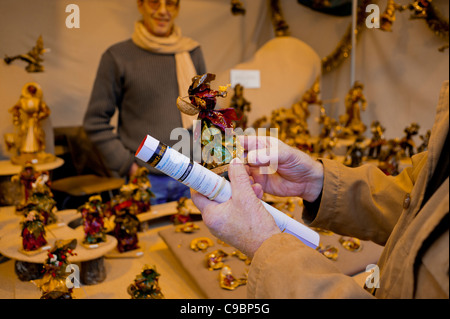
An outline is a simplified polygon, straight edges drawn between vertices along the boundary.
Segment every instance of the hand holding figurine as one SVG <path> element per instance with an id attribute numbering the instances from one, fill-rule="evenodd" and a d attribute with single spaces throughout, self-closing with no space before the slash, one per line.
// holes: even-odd
<path id="1" fill-rule="evenodd" d="M 247 151 L 248 163 L 250 166 L 250 174 L 256 183 L 260 184 L 265 192 L 273 195 L 282 196 L 298 196 L 308 201 L 312 202 L 318 198 L 322 190 L 323 184 L 323 167 L 321 163 L 312 159 L 309 155 L 291 147 L 273 137 L 240 136 L 241 143 Z M 269 167 L 276 171 L 268 172 Z M 261 169 L 266 167 L 266 171 Z"/>

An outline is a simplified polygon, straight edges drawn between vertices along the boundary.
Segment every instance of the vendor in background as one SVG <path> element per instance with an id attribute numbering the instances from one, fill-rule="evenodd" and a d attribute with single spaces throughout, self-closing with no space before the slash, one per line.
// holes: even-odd
<path id="1" fill-rule="evenodd" d="M 449 83 L 445 82 L 442 88 L 434 126 L 431 133 L 428 151 L 412 156 L 412 166 L 405 169 L 397 176 L 387 176 L 374 165 L 366 165 L 356 168 L 351 168 L 330 159 L 314 160 L 306 154 L 270 137 L 244 138 L 241 144 L 248 149 L 248 161 L 251 166 L 245 166 L 238 160 L 232 160 L 229 170 L 232 192 L 232 199 L 219 205 L 196 192 L 192 192 L 192 200 L 202 213 L 203 220 L 212 234 L 253 258 L 248 276 L 247 290 L 249 298 L 409 298 L 449 298 Z M 375 242 L 385 247 L 378 263 L 379 270 L 366 282 L 367 290 L 360 287 L 354 279 L 340 272 L 333 262 L 291 235 L 280 231 L 272 217 L 260 202 L 263 192 L 279 196 L 298 196 L 304 199 L 303 220 L 311 226 L 330 230 L 337 233 Z M 278 162 L 276 174 L 262 175 L 259 171 L 260 167 L 266 165 L 257 155 L 263 154 L 267 163 Z M 278 152 L 263 150 L 279 144 Z"/>
<path id="2" fill-rule="evenodd" d="M 170 146 L 176 142 L 169 139 L 173 129 L 181 127 L 191 128 L 193 119 L 181 114 L 176 105 L 177 98 L 186 94 L 194 76 L 206 73 L 206 68 L 201 47 L 197 42 L 190 38 L 182 36 L 180 29 L 174 22 L 180 11 L 180 0 L 138 0 L 137 5 L 143 19 L 136 22 L 134 32 L 131 39 L 113 45 L 102 55 L 84 121 L 84 129 L 101 153 L 108 168 L 115 174 L 122 177 L 131 176 L 141 166 L 147 166 L 150 172 L 149 177 L 155 197 L 152 204 L 158 204 L 170 201 L 175 201 L 182 197 L 190 197 L 189 189 L 135 158 L 135 152 L 143 138 L 149 134 Z M 115 126 L 110 122 L 117 109 L 118 113 L 117 132 L 114 132 Z"/>

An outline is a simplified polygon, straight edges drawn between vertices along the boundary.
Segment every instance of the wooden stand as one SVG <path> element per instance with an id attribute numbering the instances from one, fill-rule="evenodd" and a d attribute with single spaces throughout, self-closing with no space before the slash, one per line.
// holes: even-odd
<path id="1" fill-rule="evenodd" d="M 89 285 L 93 285 L 98 284 L 102 282 L 106 279 L 106 270 L 104 264 L 104 256 L 99 258 L 87 261 L 81 263 L 81 269 L 80 280 L 82 284 Z"/>
<path id="2" fill-rule="evenodd" d="M 44 273 L 43 268 L 43 264 L 37 263 L 33 263 L 17 260 L 15 262 L 15 272 L 19 279 L 19 280 L 24 281 L 29 281 L 33 280 L 40 279 L 43 277 Z"/>

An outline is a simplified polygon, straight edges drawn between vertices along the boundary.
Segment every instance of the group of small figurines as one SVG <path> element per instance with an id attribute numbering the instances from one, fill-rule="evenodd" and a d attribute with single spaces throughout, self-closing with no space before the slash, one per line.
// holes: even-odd
<path id="1" fill-rule="evenodd" d="M 320 90 L 318 80 L 313 87 L 306 92 L 299 102 L 293 104 L 290 109 L 282 108 L 274 110 L 270 119 L 265 116 L 258 119 L 251 126 L 256 129 L 261 127 L 278 129 L 278 138 L 289 145 L 311 154 L 321 157 L 336 158 L 334 150 L 338 144 L 339 139 L 350 140 L 354 141 L 352 145 L 348 146 L 344 159 L 344 164 L 351 167 L 357 167 L 367 160 L 376 160 L 380 169 L 388 175 L 398 175 L 400 160 L 406 157 L 410 157 L 416 153 L 426 150 L 431 132 L 427 131 L 425 135 L 420 135 L 421 145 L 416 146 L 413 137 L 419 134 L 420 125 L 413 123 L 404 129 L 405 137 L 386 140 L 384 136 L 385 129 L 378 120 L 371 123 L 370 130 L 372 136 L 369 141 L 363 135 L 368 129 L 361 119 L 361 112 L 367 108 L 367 102 L 363 93 L 364 85 L 357 81 L 345 97 L 346 112 L 337 120 L 328 116 L 319 97 Z M 307 121 L 310 115 L 309 105 L 318 105 L 320 109 L 320 115 L 318 119 L 321 128 L 318 138 L 314 139 L 310 134 Z"/>
<path id="2" fill-rule="evenodd" d="M 372 122 L 370 127 L 371 139 L 363 137 L 367 129 L 361 118 L 361 112 L 365 111 L 368 103 L 363 93 L 364 85 L 356 81 L 345 97 L 345 114 L 341 115 L 337 121 L 326 114 L 323 102 L 320 98 L 320 84 L 317 79 L 311 89 L 307 90 L 299 101 L 293 104 L 291 108 L 282 108 L 274 110 L 271 115 L 270 119 L 264 116 L 256 120 L 252 125 L 248 125 L 248 114 L 251 110 L 251 104 L 244 96 L 244 88 L 238 84 L 234 87 L 234 94 L 231 100 L 230 107 L 225 109 L 215 109 L 217 97 L 226 97 L 228 87 L 220 87 L 218 91 L 212 90 L 210 85 L 216 75 L 207 73 L 193 78 L 193 82 L 188 92 L 189 102 L 180 98 L 177 104 L 180 110 L 190 115 L 198 114 L 198 118 L 201 122 L 201 135 L 194 138 L 201 139 L 202 151 L 202 164 L 208 168 L 214 170 L 222 165 L 229 163 L 232 158 L 239 157 L 244 153 L 236 138 L 227 138 L 226 130 L 240 128 L 244 130 L 249 127 L 256 129 L 261 128 L 271 128 L 277 129 L 279 139 L 287 144 L 318 157 L 336 158 L 334 151 L 340 139 L 347 141 L 354 141 L 347 148 L 343 163 L 351 167 L 356 167 L 369 160 L 378 161 L 378 167 L 388 175 L 397 175 L 400 170 L 400 162 L 402 158 L 410 157 L 417 152 L 421 152 L 427 149 L 430 132 L 419 136 L 423 142 L 417 147 L 413 138 L 419 134 L 420 125 L 413 123 L 404 129 L 404 137 L 387 140 L 384 136 L 385 129 L 378 120 Z M 322 127 L 317 138 L 313 138 L 309 132 L 308 121 L 311 113 L 309 108 L 312 104 L 320 107 L 320 114 L 317 120 Z"/>
<path id="3" fill-rule="evenodd" d="M 12 177 L 12 181 L 22 184 L 23 194 L 23 199 L 21 203 L 16 205 L 16 213 L 22 215 L 21 230 L 22 244 L 18 251 L 28 256 L 37 254 L 49 249 L 47 260 L 44 265 L 44 278 L 34 281 L 43 292 L 42 298 L 71 298 L 71 291 L 66 288 L 65 280 L 68 275 L 65 268 L 68 256 L 72 254 L 77 244 L 76 240 L 67 241 L 57 240 L 53 249 L 49 246 L 46 237 L 47 228 L 58 221 L 56 204 L 50 186 L 49 173 L 45 171 L 41 172 L 36 170 L 33 164 L 27 163 L 23 168 L 20 173 Z M 120 193 L 104 204 L 100 195 L 91 196 L 88 201 L 77 209 L 81 216 L 84 233 L 84 237 L 81 244 L 86 247 L 94 247 L 106 242 L 108 231 L 117 239 L 117 250 L 121 253 L 134 250 L 139 248 L 137 235 L 140 223 L 136 215 L 149 211 L 151 206 L 150 200 L 153 196 L 148 178 L 148 169 L 142 167 L 130 180 L 128 184 L 122 186 Z"/>

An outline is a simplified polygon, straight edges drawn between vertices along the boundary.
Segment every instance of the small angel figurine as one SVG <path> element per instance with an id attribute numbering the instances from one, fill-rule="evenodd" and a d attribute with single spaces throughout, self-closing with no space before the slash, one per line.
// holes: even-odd
<path id="1" fill-rule="evenodd" d="M 57 240 L 52 250 L 48 252 L 48 257 L 44 264 L 44 269 L 45 273 L 42 279 L 34 280 L 34 283 L 39 287 L 42 292 L 41 299 L 72 299 L 72 295 L 73 287 L 80 283 L 73 283 L 70 289 L 67 284 L 67 280 L 70 273 L 65 270 L 70 263 L 68 258 L 75 255 L 74 250 L 77 244 L 77 239 L 70 239 L 68 240 Z"/>
<path id="2" fill-rule="evenodd" d="M 122 195 L 129 196 L 133 203 L 137 208 L 136 212 L 138 214 L 150 211 L 151 207 L 151 198 L 155 196 L 151 190 L 151 185 L 150 181 L 148 177 L 149 171 L 146 167 L 140 167 L 136 172 L 130 179 L 130 183 L 128 185 L 124 185 L 121 190 Z"/>
<path id="3" fill-rule="evenodd" d="M 117 239 L 118 243 L 117 248 L 120 253 L 125 252 L 137 249 L 139 248 L 138 242 L 139 242 L 137 233 L 139 229 L 140 224 L 139 220 L 136 216 L 131 201 L 123 202 L 124 205 L 119 205 L 121 208 L 116 210 L 115 219 L 114 237 Z"/>
<path id="4" fill-rule="evenodd" d="M 234 157 L 239 157 L 243 154 L 243 150 L 233 133 L 234 126 L 234 122 L 239 120 L 237 115 L 235 109 L 231 108 L 215 110 L 217 97 L 226 97 L 228 86 L 220 86 L 218 91 L 211 89 L 210 82 L 215 80 L 216 75 L 208 73 L 203 75 L 198 75 L 194 77 L 188 91 L 189 97 L 189 102 L 180 97 L 178 98 L 177 105 L 181 112 L 190 115 L 198 114 L 198 118 L 201 122 L 200 132 L 200 136 L 197 136 L 197 129 L 194 135 L 195 143 L 200 140 L 202 157 L 201 164 L 210 169 L 214 169 L 229 163 Z"/>
<path id="5" fill-rule="evenodd" d="M 88 202 L 78 208 L 78 212 L 82 214 L 85 237 L 83 243 L 87 245 L 97 244 L 102 242 L 106 242 L 106 230 L 104 226 L 104 216 L 102 200 L 100 195 L 96 195 L 89 198 Z"/>
<path id="6" fill-rule="evenodd" d="M 8 150 L 12 151 L 14 150 L 19 154 L 11 159 L 14 164 L 23 165 L 27 162 L 40 163 L 50 162 L 54 160 L 54 156 L 50 154 L 45 154 L 45 133 L 42 127 L 42 121 L 50 116 L 50 110 L 43 99 L 43 94 L 42 90 L 36 82 L 31 82 L 24 85 L 20 99 L 9 111 L 13 116 L 13 123 L 18 133 L 12 139 L 10 134 L 4 137 L 8 139 Z"/>
<path id="7" fill-rule="evenodd" d="M 57 219 L 55 213 L 57 209 L 56 206 L 56 202 L 53 197 L 53 194 L 49 186 L 49 178 L 48 173 L 45 172 L 40 174 L 35 175 L 35 181 L 31 183 L 31 187 L 28 190 L 28 196 L 26 202 L 22 205 L 16 205 L 16 211 L 24 214 L 25 216 L 29 211 L 33 210 L 39 213 L 42 217 L 44 225 L 49 225 L 55 223 Z"/>
<path id="8" fill-rule="evenodd" d="M 187 206 L 187 200 L 189 200 L 185 197 L 183 197 L 178 200 L 177 205 L 177 213 L 171 216 L 171 221 L 175 224 L 173 225 L 178 225 L 185 224 L 192 221 L 192 219 L 190 215 L 191 213 L 188 207 Z"/>
<path id="9" fill-rule="evenodd" d="M 21 183 L 23 186 L 23 192 L 24 194 L 23 203 L 26 203 L 29 197 L 31 196 L 32 192 L 32 187 L 33 183 L 35 183 L 39 175 L 44 173 L 48 175 L 48 172 L 39 172 L 36 170 L 34 165 L 29 162 L 26 162 L 19 174 L 15 175 L 11 177 L 11 181 L 16 183 Z"/>
<path id="10" fill-rule="evenodd" d="M 155 266 L 151 267 L 146 264 L 141 273 L 137 275 L 133 283 L 129 285 L 127 291 L 130 295 L 132 299 L 164 299 L 164 296 L 159 285 L 159 279 L 160 275 L 157 271 Z"/>
<path id="11" fill-rule="evenodd" d="M 32 210 L 27 214 L 22 222 L 22 232 L 21 234 L 22 238 L 23 250 L 27 252 L 31 251 L 35 251 L 47 244 L 47 240 L 45 238 L 46 233 L 44 224 L 42 220 L 42 216 L 36 211 Z"/>

